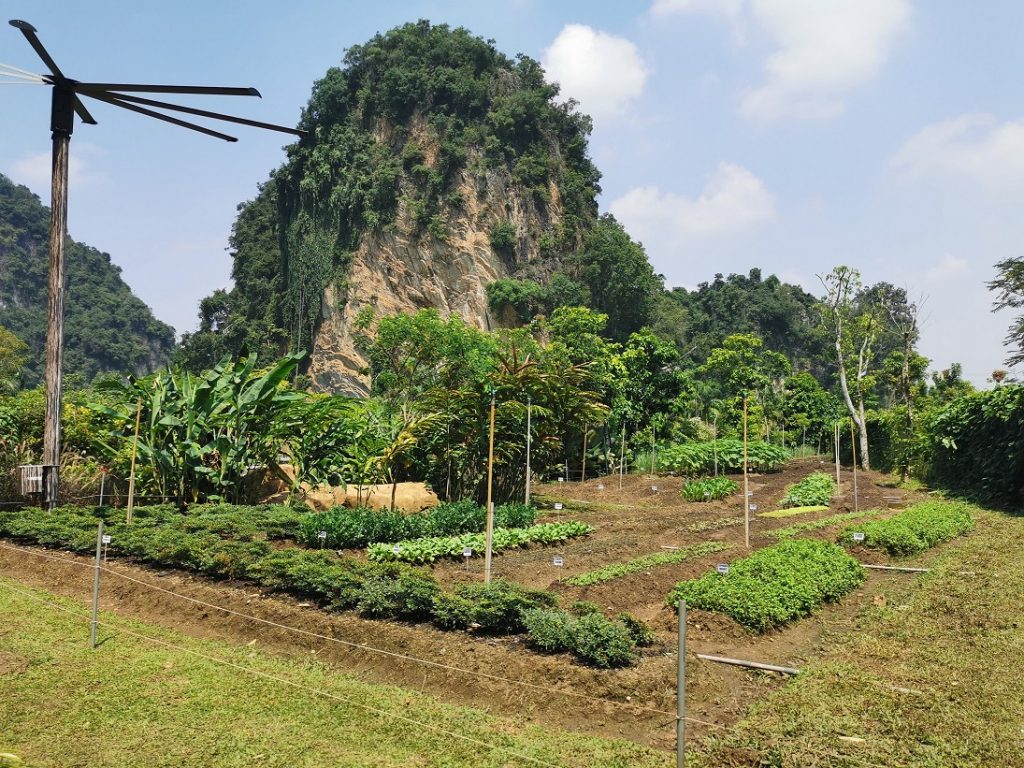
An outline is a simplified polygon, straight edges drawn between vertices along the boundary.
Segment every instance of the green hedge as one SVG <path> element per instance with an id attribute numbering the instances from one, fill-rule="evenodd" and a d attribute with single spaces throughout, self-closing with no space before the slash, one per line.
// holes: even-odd
<path id="1" fill-rule="evenodd" d="M 1016 508 L 1024 504 L 1024 385 L 1011 385 L 954 399 L 950 404 L 933 416 L 928 427 L 930 457 L 927 478 L 929 482 L 968 496 L 980 502 Z"/>
<path id="2" fill-rule="evenodd" d="M 798 482 L 789 486 L 784 496 L 779 503 L 781 507 L 798 507 L 827 506 L 836 490 L 835 481 L 831 474 L 823 472 L 814 472 Z"/>
<path id="3" fill-rule="evenodd" d="M 682 495 L 687 501 L 698 502 L 722 499 L 738 490 L 738 483 L 725 477 L 713 477 L 687 481 L 680 490 Z"/>
<path id="4" fill-rule="evenodd" d="M 124 526 L 122 509 L 66 507 L 50 512 L 36 508 L 0 511 L 0 537 L 83 553 L 94 552 L 98 520 L 103 519 L 112 538 L 109 553 L 160 567 L 188 570 L 217 578 L 249 581 L 266 589 L 312 599 L 328 609 L 355 610 L 369 618 L 429 621 L 442 628 L 461 628 L 496 634 L 524 632 L 523 614 L 530 609 L 555 607 L 558 598 L 552 593 L 502 582 L 466 585 L 446 594 L 429 573 L 401 563 L 364 562 L 326 550 L 272 546 L 261 527 L 267 525 L 273 538 L 293 529 L 303 513 L 283 507 L 233 507 L 224 505 L 195 508 L 184 514 L 169 506 L 136 508 L 133 526 Z M 610 666 L 616 665 L 614 652 L 606 651 Z"/>
<path id="5" fill-rule="evenodd" d="M 974 525 L 969 506 L 962 502 L 930 501 L 916 504 L 886 520 L 872 521 L 848 527 L 840 533 L 837 540 L 845 546 L 862 546 L 874 549 L 883 549 L 895 557 L 919 553 L 973 529 Z M 864 541 L 853 542 L 853 532 L 864 533 Z"/>
<path id="6" fill-rule="evenodd" d="M 323 546 L 332 549 L 364 547 L 374 542 L 391 542 L 435 536 L 446 536 L 483 531 L 486 525 L 485 509 L 470 500 L 440 505 L 417 515 L 380 509 L 336 507 L 326 512 L 307 515 L 303 520 L 298 538 L 301 543 L 310 547 L 322 546 L 317 534 L 322 531 L 326 533 Z M 495 507 L 495 523 L 496 527 L 519 528 L 532 525 L 537 515 L 536 508 L 522 504 L 510 504 Z"/>
<path id="7" fill-rule="evenodd" d="M 758 632 L 764 632 L 809 614 L 825 602 L 835 601 L 859 585 L 865 578 L 862 566 L 842 548 L 831 543 L 812 540 L 798 540 L 783 542 L 731 563 L 728 574 L 712 572 L 699 579 L 679 583 L 669 596 L 667 601 L 674 608 L 682 598 L 691 607 L 724 613 L 743 625 Z"/>
<path id="8" fill-rule="evenodd" d="M 672 445 L 658 449 L 658 468 L 663 471 L 689 476 L 710 474 L 714 471 L 716 445 L 711 442 L 695 442 Z M 778 471 L 788 459 L 788 451 L 778 446 L 763 442 L 748 442 L 748 466 L 752 471 L 765 472 Z M 717 440 L 717 452 L 718 468 L 720 472 L 741 472 L 743 467 L 743 445 L 741 440 L 731 439 Z"/>
<path id="9" fill-rule="evenodd" d="M 588 612 L 581 616 L 575 616 L 556 608 L 526 610 L 522 618 L 532 647 L 548 652 L 570 652 L 579 660 L 589 665 L 604 668 L 627 666 L 635 662 L 637 658 L 635 650 L 638 638 L 646 645 L 653 641 L 653 635 L 645 624 L 627 614 L 625 621 L 613 621 L 598 613 Z"/>

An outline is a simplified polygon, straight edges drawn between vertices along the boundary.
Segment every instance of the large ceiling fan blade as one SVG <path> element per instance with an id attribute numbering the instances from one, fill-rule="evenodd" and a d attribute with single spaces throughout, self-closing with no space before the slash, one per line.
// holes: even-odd
<path id="1" fill-rule="evenodd" d="M 96 92 L 126 92 L 212 95 L 254 96 L 262 98 L 257 89 L 249 87 L 189 86 L 179 85 L 133 84 L 102 83 L 74 83 L 74 89 L 92 95 Z"/>
<path id="2" fill-rule="evenodd" d="M 75 97 L 74 106 L 75 111 L 79 116 L 83 123 L 94 125 L 98 124 L 97 122 L 90 113 L 79 98 Z"/>
<path id="3" fill-rule="evenodd" d="M 65 78 L 61 71 L 40 41 L 36 33 L 36 29 L 30 23 L 20 20 L 15 19 L 8 21 L 10 25 L 20 30 L 33 48 L 53 75 L 60 80 L 64 80 Z"/>
<path id="4" fill-rule="evenodd" d="M 110 95 L 119 100 L 164 109 L 171 110 L 208 118 L 230 122 L 253 127 L 282 132 L 302 137 L 308 136 L 307 131 L 287 127 L 224 114 L 140 97 L 116 93 L 111 93 Z"/>
<path id="5" fill-rule="evenodd" d="M 107 94 L 97 93 L 83 93 L 82 95 L 160 120 L 230 142 L 236 142 L 238 138 L 191 123 L 128 103 L 119 100 Z"/>

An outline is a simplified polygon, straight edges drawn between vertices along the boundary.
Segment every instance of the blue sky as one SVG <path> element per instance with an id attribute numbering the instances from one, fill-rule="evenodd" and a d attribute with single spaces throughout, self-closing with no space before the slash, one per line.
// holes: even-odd
<path id="1" fill-rule="evenodd" d="M 67 75 L 86 80 L 255 85 L 264 99 L 208 99 L 209 108 L 292 125 L 308 98 L 312 82 L 342 58 L 345 49 L 395 25 L 421 18 L 465 26 L 507 52 L 531 54 L 595 120 L 591 151 L 603 174 L 601 208 L 617 214 L 671 285 L 694 286 L 718 273 L 745 272 L 754 265 L 818 292 L 817 275 L 842 262 L 861 268 L 865 281 L 889 280 L 926 299 L 922 350 L 938 369 L 958 360 L 978 385 L 1006 357 L 1001 342 L 1011 317 L 990 312 L 991 296 L 985 287 L 995 261 L 1024 252 L 1024 116 L 1018 79 L 1024 68 L 1024 7 L 1021 3 L 891 0 L 647 0 L 643 2 L 289 2 L 64 3 L 18 0 L 4 3 L 5 16 L 30 21 Z M 229 145 L 96 103 L 97 126 L 77 126 L 72 145 L 71 235 L 110 253 L 135 291 L 180 332 L 195 327 L 198 299 L 231 282 L 227 238 L 236 208 L 283 159 L 284 136 L 239 127 L 239 143 Z M 4 130 L 0 170 L 48 199 L 48 92 L 40 86 L 0 86 Z M 5 26 L 0 31 L 0 62 L 39 72 L 43 67 L 16 30 Z"/>

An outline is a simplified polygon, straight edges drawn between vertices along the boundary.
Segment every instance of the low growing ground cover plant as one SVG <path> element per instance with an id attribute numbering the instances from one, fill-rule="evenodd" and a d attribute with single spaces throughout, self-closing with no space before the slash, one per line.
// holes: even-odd
<path id="1" fill-rule="evenodd" d="M 676 551 L 660 552 L 648 555 L 623 563 L 615 563 L 568 578 L 565 583 L 573 586 L 586 587 L 602 583 L 634 573 L 648 570 L 655 567 L 673 564 L 729 549 L 730 545 L 718 542 L 709 542 L 684 548 Z"/>
<path id="2" fill-rule="evenodd" d="M 865 579 L 863 567 L 842 548 L 828 542 L 805 539 L 783 542 L 733 562 L 726 573 L 711 572 L 701 578 L 679 583 L 668 597 L 668 603 L 675 608 L 681 598 L 691 607 L 727 614 L 741 624 L 757 632 L 765 632 L 810 613 L 824 603 L 835 601 L 858 586 Z"/>
<path id="3" fill-rule="evenodd" d="M 725 439 L 714 442 L 700 442 L 684 443 L 658 448 L 658 466 L 660 470 L 687 476 L 697 476 L 711 474 L 715 467 L 715 457 L 717 452 L 717 464 L 719 472 L 740 472 L 743 467 L 743 442 L 735 439 Z M 764 442 L 748 442 L 748 465 L 751 470 L 761 472 L 778 471 L 788 459 L 788 452 L 779 446 Z"/>
<path id="4" fill-rule="evenodd" d="M 826 511 L 830 508 L 826 505 L 817 505 L 813 506 L 806 506 L 792 507 L 758 513 L 758 517 L 773 519 L 790 517 Z"/>
<path id="5" fill-rule="evenodd" d="M 685 499 L 692 502 L 708 501 L 722 499 L 738 490 L 738 483 L 725 477 L 713 477 L 687 481 L 683 486 L 681 492 Z"/>
<path id="6" fill-rule="evenodd" d="M 391 542 L 433 536 L 446 536 L 483 531 L 486 525 L 486 516 L 484 508 L 471 501 L 442 504 L 418 514 L 408 514 L 381 509 L 336 507 L 326 512 L 306 515 L 303 519 L 297 540 L 306 546 L 339 549 L 364 547 L 373 542 Z M 533 525 L 537 512 L 534 507 L 523 504 L 509 504 L 495 507 L 495 527 L 519 528 Z M 320 532 L 327 534 L 321 542 Z"/>
<path id="7" fill-rule="evenodd" d="M 136 508 L 133 525 L 124 525 L 122 509 L 65 507 L 50 512 L 36 508 L 0 511 L 0 537 L 88 554 L 94 550 L 99 520 L 105 520 L 105 532 L 111 535 L 110 555 L 160 567 L 183 569 L 216 578 L 248 581 L 265 589 L 311 599 L 329 610 L 355 610 L 367 618 L 429 621 L 444 629 L 464 629 L 494 634 L 525 632 L 523 613 L 536 608 L 554 609 L 557 604 L 557 595 L 505 582 L 466 585 L 446 593 L 428 571 L 393 562 L 366 562 L 325 550 L 315 550 L 293 546 L 274 546 L 258 528 L 265 522 L 277 537 L 295 522 L 281 507 L 244 508 L 223 505 L 195 508 L 184 514 L 169 506 Z M 583 662 L 615 667 L 629 662 L 635 643 L 629 630 L 623 629 L 630 641 L 627 654 L 614 634 L 595 639 L 576 655 Z"/>
<path id="8" fill-rule="evenodd" d="M 486 544 L 485 533 L 471 533 L 457 536 L 427 537 L 400 541 L 393 543 L 373 543 L 367 549 L 368 560 L 376 562 L 405 562 L 419 564 L 429 563 L 444 558 L 462 558 L 467 549 L 472 550 L 472 556 L 483 554 Z M 525 546 L 531 543 L 551 544 L 586 535 L 594 531 L 591 525 L 577 521 L 538 524 L 525 528 L 495 528 L 493 532 L 492 551 L 497 552 L 504 550 Z"/>
<path id="9" fill-rule="evenodd" d="M 912 505 L 905 510 L 885 520 L 867 522 L 861 525 L 848 527 L 836 539 L 845 546 L 858 545 L 873 549 L 882 549 L 894 556 L 904 556 L 918 553 L 970 531 L 975 527 L 968 503 L 956 501 L 928 501 Z M 853 537 L 854 532 L 864 533 L 863 542 L 854 542 Z"/>
<path id="10" fill-rule="evenodd" d="M 786 493 L 779 503 L 781 507 L 796 507 L 827 506 L 835 491 L 835 482 L 831 474 L 823 472 L 814 472 L 798 482 L 788 487 Z"/>
<path id="11" fill-rule="evenodd" d="M 881 510 L 867 510 L 863 511 L 843 513 L 807 522 L 794 524 L 786 527 L 765 531 L 763 535 L 778 539 L 794 537 L 800 534 L 814 531 L 838 525 L 853 520 L 874 517 L 881 514 Z"/>

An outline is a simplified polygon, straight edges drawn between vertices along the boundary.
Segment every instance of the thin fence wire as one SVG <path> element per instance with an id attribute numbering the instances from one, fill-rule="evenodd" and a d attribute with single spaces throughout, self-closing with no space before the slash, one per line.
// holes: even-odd
<path id="1" fill-rule="evenodd" d="M 493 751 L 499 752 L 522 761 L 551 768 L 560 768 L 556 764 L 469 736 L 414 719 L 407 716 L 367 704 L 320 689 L 311 687 L 234 662 L 190 649 L 167 641 L 137 632 L 107 621 L 97 621 L 97 625 L 118 633 L 130 636 L 214 663 L 229 667 L 257 677 L 288 686 L 306 693 L 331 699 L 352 707 L 356 707 L 384 717 L 401 721 L 430 731 L 436 734 L 454 738 Z M 90 620 L 89 616 L 4 583 L 5 588 L 35 602 L 84 620 Z"/>
<path id="2" fill-rule="evenodd" d="M 101 566 L 101 571 L 148 588 L 206 608 L 216 610 L 248 620 L 354 649 L 470 676 L 474 676 L 512 686 L 517 686 L 548 694 L 554 694 L 634 711 L 668 717 L 674 722 L 677 717 L 677 713 L 629 702 L 624 702 L 536 684 L 400 653 L 283 624 L 197 599 L 133 577 L 107 566 Z M 49 555 L 33 550 L 0 543 L 0 548 L 19 552 L 92 569 L 94 564 L 66 557 Z M 688 717 L 685 721 L 711 728 L 723 728 L 720 724 Z"/>

